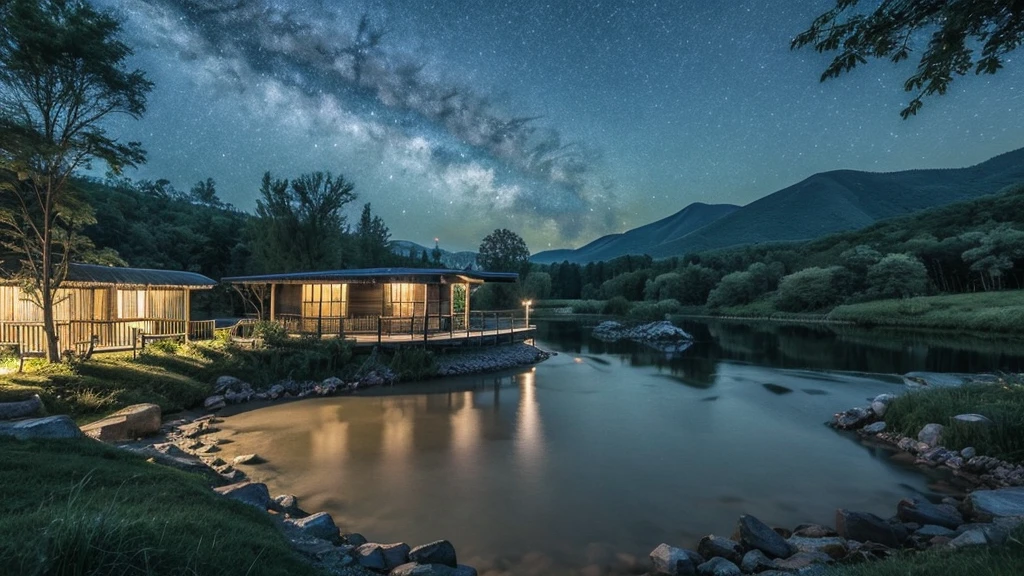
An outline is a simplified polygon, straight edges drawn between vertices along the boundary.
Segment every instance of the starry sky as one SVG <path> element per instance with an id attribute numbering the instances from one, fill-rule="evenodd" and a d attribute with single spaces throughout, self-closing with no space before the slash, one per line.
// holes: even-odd
<path id="1" fill-rule="evenodd" d="M 264 170 L 285 178 L 316 170 L 331 170 L 354 182 L 359 198 L 349 213 L 352 222 L 365 201 L 388 223 L 393 237 L 430 245 L 436 236 L 445 250 L 475 249 L 490 230 L 504 226 L 522 235 L 533 252 L 582 245 L 605 233 L 620 232 L 672 214 L 692 202 L 744 204 L 824 170 L 849 169 L 878 171 L 967 166 L 1024 145 L 1024 71 L 1018 53 L 998 75 L 958 78 L 945 97 L 927 99 L 920 115 L 905 122 L 898 114 L 909 98 L 900 87 L 915 63 L 873 62 L 842 78 L 822 84 L 817 79 L 830 58 L 810 50 L 790 51 L 789 40 L 835 2 L 831 0 L 555 0 L 92 0 L 124 18 L 124 38 L 136 51 L 132 62 L 156 83 L 143 120 L 117 119 L 109 127 L 118 137 L 142 141 L 150 160 L 129 177 L 169 180 L 183 191 L 200 179 L 215 178 L 221 199 L 251 212 Z"/>

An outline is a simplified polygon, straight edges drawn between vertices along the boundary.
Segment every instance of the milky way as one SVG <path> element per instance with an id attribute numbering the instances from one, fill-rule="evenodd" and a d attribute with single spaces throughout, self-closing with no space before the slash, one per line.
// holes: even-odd
<path id="1" fill-rule="evenodd" d="M 116 124 L 117 134 L 144 142 L 150 161 L 134 176 L 169 179 L 181 189 L 206 176 L 217 180 L 222 199 L 249 210 L 263 170 L 284 178 L 313 170 L 339 171 L 356 184 L 360 204 L 370 201 L 398 237 L 426 243 L 437 236 L 448 249 L 473 249 L 487 232 L 502 225 L 521 233 L 533 250 L 580 245 L 601 234 L 620 231 L 675 212 L 693 201 L 746 203 L 818 171 L 843 168 L 885 171 L 919 167 L 965 166 L 1024 144 L 1024 118 L 1020 115 L 1024 74 L 1012 59 L 998 76 L 958 79 L 949 95 L 928 101 L 920 116 L 904 122 L 897 114 L 907 99 L 899 86 L 912 69 L 878 61 L 837 82 L 817 83 L 828 56 L 788 50 L 789 40 L 832 2 L 568 2 L 456 0 L 445 2 L 338 2 L 323 0 L 95 0 L 125 18 L 126 39 L 136 50 L 135 61 L 157 84 L 144 120 Z"/>

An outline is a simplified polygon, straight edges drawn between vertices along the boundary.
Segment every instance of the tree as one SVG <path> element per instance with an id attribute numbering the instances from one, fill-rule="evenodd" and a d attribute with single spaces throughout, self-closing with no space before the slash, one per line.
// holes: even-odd
<path id="1" fill-rule="evenodd" d="M 354 186 L 339 175 L 335 179 L 330 172 L 317 172 L 302 175 L 290 182 L 273 178 L 269 171 L 263 176 L 256 208 L 257 218 L 253 221 L 249 233 L 254 260 L 260 271 L 322 270 L 340 267 L 344 264 L 343 252 L 346 229 L 343 208 L 355 199 Z"/>
<path id="2" fill-rule="evenodd" d="M 840 300 L 840 292 L 836 284 L 836 276 L 841 276 L 845 269 L 839 266 L 827 268 L 811 267 L 794 273 L 781 279 L 777 292 L 776 305 L 780 310 L 795 312 L 823 309 L 834 305 Z"/>
<path id="3" fill-rule="evenodd" d="M 213 207 L 221 207 L 223 204 L 216 194 L 216 182 L 211 178 L 207 178 L 206 180 L 197 182 L 191 189 L 189 195 L 189 200 L 197 204 Z"/>
<path id="4" fill-rule="evenodd" d="M 441 267 L 442 263 L 442 252 L 440 248 L 437 240 L 435 238 L 435 246 L 431 253 L 431 258 L 432 264 L 436 267 Z"/>
<path id="5" fill-rule="evenodd" d="M 517 272 L 524 276 L 528 269 L 530 253 L 525 242 L 521 237 L 507 229 L 497 229 L 483 239 L 478 251 L 477 261 L 486 271 L 511 272 Z"/>
<path id="6" fill-rule="evenodd" d="M 360 261 L 364 267 L 382 266 L 389 255 L 389 248 L 390 232 L 381 217 L 372 215 L 371 203 L 365 203 L 356 230 L 356 240 L 359 250 Z"/>
<path id="7" fill-rule="evenodd" d="M 926 268 L 916 257 L 904 254 L 888 254 L 868 269 L 867 274 L 868 296 L 873 299 L 890 298 L 905 298 L 926 294 L 930 287 L 930 282 Z"/>
<path id="8" fill-rule="evenodd" d="M 97 11 L 83 0 L 8 0 L 0 3 L 0 168 L 3 172 L 3 190 L 8 200 L 0 220 L 6 247 L 18 257 L 21 265 L 18 274 L 31 298 L 42 308 L 47 361 L 56 362 L 60 357 L 53 312 L 56 295 L 67 276 L 69 264 L 90 246 L 78 232 L 93 220 L 92 209 L 78 199 L 72 176 L 95 161 L 103 161 L 116 175 L 125 167 L 145 162 L 145 154 L 138 142 L 123 143 L 107 135 L 101 124 L 110 116 L 123 113 L 137 120 L 146 110 L 146 96 L 153 86 L 142 71 L 126 68 L 132 49 L 120 41 L 121 23 L 107 13 Z"/>
<path id="9" fill-rule="evenodd" d="M 868 58 L 885 58 L 897 63 L 909 59 L 918 33 L 931 34 L 927 46 L 921 54 L 915 73 L 904 82 L 904 90 L 915 95 L 900 115 L 905 119 L 919 112 L 924 97 L 945 94 L 954 77 L 964 75 L 973 70 L 977 74 L 995 74 L 1002 66 L 1007 54 L 1019 47 L 1024 40 L 1024 3 L 1019 0 L 883 0 L 872 10 L 860 9 L 859 0 L 836 0 L 836 6 L 817 17 L 808 29 L 796 36 L 791 43 L 791 48 L 796 49 L 811 45 L 819 52 L 839 52 L 821 75 L 821 81 L 837 77 L 867 62 Z M 975 47 L 980 47 L 980 54 L 975 54 Z"/>
<path id="10" fill-rule="evenodd" d="M 525 278 L 522 285 L 522 296 L 527 299 L 538 300 L 550 298 L 552 289 L 552 279 L 551 275 L 545 272 L 531 272 Z"/>

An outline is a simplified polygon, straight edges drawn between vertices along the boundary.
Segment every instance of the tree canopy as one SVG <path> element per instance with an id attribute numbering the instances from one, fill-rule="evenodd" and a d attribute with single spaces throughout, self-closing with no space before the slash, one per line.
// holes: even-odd
<path id="1" fill-rule="evenodd" d="M 1018 48 L 1024 40 L 1024 0 L 887 0 L 871 4 L 874 9 L 864 9 L 859 0 L 836 0 L 835 6 L 816 18 L 810 27 L 792 39 L 791 47 L 795 49 L 811 45 L 819 52 L 839 52 L 820 76 L 822 81 L 837 77 L 872 59 L 888 59 L 895 63 L 910 59 L 917 40 L 922 34 L 930 34 L 927 44 L 920 54 L 916 71 L 904 82 L 904 90 L 914 95 L 901 114 L 904 119 L 916 114 L 922 106 L 924 97 L 945 94 L 955 77 L 964 75 L 973 70 L 977 74 L 993 74 L 1002 68 L 1008 53 Z"/>
<path id="2" fill-rule="evenodd" d="M 483 239 L 479 247 L 477 261 L 486 271 L 511 272 L 518 272 L 522 274 L 528 269 L 530 253 L 525 241 L 517 234 L 507 229 L 502 228 L 494 231 Z"/>

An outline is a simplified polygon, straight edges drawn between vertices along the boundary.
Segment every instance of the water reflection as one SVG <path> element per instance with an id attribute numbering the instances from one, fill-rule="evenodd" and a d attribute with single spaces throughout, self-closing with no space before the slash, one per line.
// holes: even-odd
<path id="1" fill-rule="evenodd" d="M 294 492 L 305 509 L 329 511 L 343 528 L 360 531 L 372 539 L 421 543 L 444 537 L 454 541 L 462 561 L 478 566 L 483 574 L 615 574 L 635 572 L 635 563 L 660 541 L 691 547 L 707 532 L 731 534 L 739 513 L 752 513 L 771 523 L 790 526 L 803 522 L 831 523 L 839 506 L 890 516 L 898 499 L 916 494 L 934 498 L 958 489 L 940 470 L 922 473 L 884 447 L 866 446 L 822 426 L 828 415 L 879 393 L 899 391 L 901 379 L 863 372 L 866 366 L 885 374 L 915 370 L 1020 369 L 1020 358 L 1007 351 L 972 343 L 958 349 L 950 342 L 902 340 L 907 345 L 815 328 L 758 328 L 717 324 L 685 326 L 698 338 L 691 350 L 672 358 L 631 343 L 609 344 L 590 339 L 578 324 L 541 324 L 540 346 L 562 352 L 533 369 L 371 390 L 351 397 L 308 400 L 272 406 L 227 417 L 224 427 L 235 441 L 229 449 L 261 454 L 269 463 L 248 470 L 254 479 L 268 483 L 275 493 Z"/>

